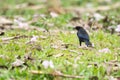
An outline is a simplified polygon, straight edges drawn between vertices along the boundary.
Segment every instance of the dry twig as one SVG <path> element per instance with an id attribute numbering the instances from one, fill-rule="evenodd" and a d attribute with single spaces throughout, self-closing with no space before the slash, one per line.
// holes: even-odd
<path id="1" fill-rule="evenodd" d="M 0 39 L 3 41 L 7 41 L 15 39 L 26 38 L 30 37 L 29 36 L 21 35 L 19 36 L 17 36 L 4 38 Z"/>
<path id="2" fill-rule="evenodd" d="M 60 72 L 56 71 L 52 73 L 46 73 L 41 71 L 31 70 L 33 71 L 29 71 L 33 74 L 44 74 L 54 76 L 60 77 L 71 78 L 79 78 L 80 79 L 85 77 L 83 76 L 78 76 L 72 75 L 64 74 Z"/>

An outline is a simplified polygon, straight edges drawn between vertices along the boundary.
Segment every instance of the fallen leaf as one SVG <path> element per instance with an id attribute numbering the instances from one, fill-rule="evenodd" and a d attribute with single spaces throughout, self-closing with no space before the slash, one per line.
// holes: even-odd
<path id="1" fill-rule="evenodd" d="M 47 23 L 47 26 L 52 27 L 54 26 L 54 23 Z"/>
<path id="2" fill-rule="evenodd" d="M 33 17 L 34 21 L 36 18 L 38 20 L 40 17 L 44 19 L 46 18 L 46 15 L 44 14 L 34 14 Z"/>
<path id="3" fill-rule="evenodd" d="M 79 52 L 74 50 L 69 50 L 70 52 L 80 54 L 82 55 L 83 54 Z"/>
<path id="4" fill-rule="evenodd" d="M 42 51 L 43 50 L 41 46 L 39 45 L 34 45 L 33 44 L 32 49 L 37 49 L 35 50 Z"/>
<path id="5" fill-rule="evenodd" d="M 58 14 L 54 12 L 50 12 L 51 17 L 54 18 L 58 17 Z"/>
<path id="6" fill-rule="evenodd" d="M 61 53 L 57 54 L 52 56 L 56 58 L 63 56 L 65 55 Z"/>
<path id="7" fill-rule="evenodd" d="M 13 22 L 10 20 L 4 17 L 0 16 L 0 24 L 7 25 L 13 25 Z"/>
<path id="8" fill-rule="evenodd" d="M 42 36 L 38 36 L 42 39 L 46 39 L 48 37 L 46 36 L 40 35 Z"/>
<path id="9" fill-rule="evenodd" d="M 105 48 L 100 50 L 97 52 L 104 53 L 110 53 L 111 52 L 109 48 Z"/>
<path id="10" fill-rule="evenodd" d="M 113 34 L 115 33 L 115 28 L 114 27 L 116 26 L 108 26 L 108 29 L 112 35 Z"/>
<path id="11" fill-rule="evenodd" d="M 52 43 L 51 42 L 51 47 L 55 49 L 66 49 L 65 46 L 62 46 L 63 43 L 64 45 L 63 41 L 59 40 L 56 41 Z"/>
<path id="12" fill-rule="evenodd" d="M 102 15 L 98 13 L 94 13 L 93 15 L 96 21 L 100 21 L 100 20 L 104 19 L 104 15 L 103 17 Z"/>
<path id="13" fill-rule="evenodd" d="M 1 54 L 0 57 L 1 58 L 6 59 L 10 58 L 6 55 Z"/>
<path id="14" fill-rule="evenodd" d="M 15 6 L 15 9 L 18 9 L 27 7 L 28 4 L 26 3 L 21 3 L 23 4 L 19 4 Z M 12 7 L 11 6 L 11 8 L 12 8 Z"/>
<path id="15" fill-rule="evenodd" d="M 29 26 L 30 25 L 26 22 L 24 22 L 20 19 L 14 19 L 14 24 L 16 24 L 20 29 L 21 27 L 21 29 Z"/>
<path id="16" fill-rule="evenodd" d="M 69 20 L 71 21 L 78 21 L 82 19 L 79 17 L 74 17 Z"/>
<path id="17" fill-rule="evenodd" d="M 55 45 L 50 46 L 55 49 L 59 49 L 59 46 Z"/>
<path id="18" fill-rule="evenodd" d="M 29 60 L 33 60 L 32 56 L 30 55 L 32 55 L 31 51 L 30 53 L 26 53 L 24 56 L 25 61 Z"/>
<path id="19" fill-rule="evenodd" d="M 118 80 L 118 79 L 112 76 L 108 76 L 108 80 Z"/>
<path id="20" fill-rule="evenodd" d="M 34 5 L 26 7 L 29 9 L 38 10 L 44 8 L 44 6 L 42 5 Z"/>
<path id="21" fill-rule="evenodd" d="M 118 71 L 120 67 L 120 63 L 118 61 L 114 60 L 111 60 L 113 61 L 105 62 L 102 64 L 105 68 L 106 72 L 107 75 L 111 75 L 112 72 L 114 72 Z"/>
<path id="22" fill-rule="evenodd" d="M 15 62 L 12 63 L 12 67 L 21 67 L 25 62 L 19 59 L 16 59 Z"/>

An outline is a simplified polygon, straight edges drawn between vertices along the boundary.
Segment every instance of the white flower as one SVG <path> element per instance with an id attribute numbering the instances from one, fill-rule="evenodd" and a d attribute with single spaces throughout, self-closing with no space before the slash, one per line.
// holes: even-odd
<path id="1" fill-rule="evenodd" d="M 25 43 L 28 44 L 32 44 L 36 42 L 38 41 L 36 40 L 40 37 L 36 36 L 33 36 L 30 40 Z"/>
<path id="2" fill-rule="evenodd" d="M 44 68 L 49 68 L 47 67 L 54 68 L 53 62 L 51 61 L 49 61 L 45 60 L 44 62 L 43 60 L 42 66 L 43 64 Z"/>
<path id="3" fill-rule="evenodd" d="M 49 64 L 50 68 L 54 68 L 53 62 L 51 61 L 49 61 Z"/>
<path id="4" fill-rule="evenodd" d="M 120 32 L 120 24 L 116 26 L 118 27 L 114 30 L 117 32 Z"/>
<path id="5" fill-rule="evenodd" d="M 38 36 L 33 36 L 30 41 L 32 42 L 36 42 L 38 38 Z"/>

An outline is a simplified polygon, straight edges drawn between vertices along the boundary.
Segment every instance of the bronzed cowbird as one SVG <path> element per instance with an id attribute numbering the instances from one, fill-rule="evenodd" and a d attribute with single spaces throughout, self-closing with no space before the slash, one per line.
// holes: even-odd
<path id="1" fill-rule="evenodd" d="M 88 34 L 84 28 L 80 26 L 75 26 L 77 27 L 73 28 L 77 30 L 77 34 L 79 41 L 80 47 L 81 45 L 81 43 L 84 42 L 86 42 L 84 43 L 88 46 L 86 47 L 92 47 L 92 45 L 90 41 L 89 35 Z"/>

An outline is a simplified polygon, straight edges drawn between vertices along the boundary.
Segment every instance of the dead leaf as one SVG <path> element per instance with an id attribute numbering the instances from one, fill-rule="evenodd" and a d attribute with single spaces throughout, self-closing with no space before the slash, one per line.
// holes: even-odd
<path id="1" fill-rule="evenodd" d="M 55 49 L 59 49 L 59 46 L 55 45 L 50 46 Z"/>
<path id="2" fill-rule="evenodd" d="M 13 22 L 10 20 L 4 17 L 0 16 L 0 24 L 5 25 L 13 25 Z"/>
<path id="3" fill-rule="evenodd" d="M 24 56 L 25 61 L 29 60 L 33 60 L 32 56 L 30 55 L 32 55 L 31 51 L 30 53 L 26 53 Z"/>
<path id="4" fill-rule="evenodd" d="M 93 16 L 94 17 L 96 21 L 100 21 L 100 20 L 104 19 L 104 15 L 103 17 L 102 15 L 98 13 L 94 13 Z"/>
<path id="5" fill-rule="evenodd" d="M 65 49 L 65 47 L 61 45 L 64 44 L 61 40 L 58 40 L 56 41 L 52 43 L 51 42 L 51 47 L 55 49 Z"/>
<path id="6" fill-rule="evenodd" d="M 44 8 L 44 5 L 33 5 L 26 7 L 29 9 L 38 10 Z"/>
<path id="7" fill-rule="evenodd" d="M 83 54 L 74 50 L 69 50 L 70 52 L 80 54 L 82 55 Z"/>
<path id="8" fill-rule="evenodd" d="M 115 72 L 119 70 L 120 68 L 120 63 L 119 62 L 115 60 L 115 61 L 104 62 L 103 65 L 104 66 L 106 70 L 106 74 L 109 75 L 113 72 Z"/>
<path id="9" fill-rule="evenodd" d="M 57 54 L 52 56 L 56 58 L 63 56 L 65 55 L 61 53 Z"/>
<path id="10" fill-rule="evenodd" d="M 24 8 L 27 7 L 28 4 L 26 3 L 21 3 L 23 4 L 19 4 L 14 7 L 16 9 Z M 9 7 L 12 8 L 12 7 L 13 6 Z"/>
<path id="11" fill-rule="evenodd" d="M 10 58 L 6 55 L 1 54 L 0 57 L 1 58 L 6 59 Z"/>
<path id="12" fill-rule="evenodd" d="M 104 23 L 109 22 L 111 21 L 108 16 L 109 15 L 106 15 L 103 20 Z"/>
<path id="13" fill-rule="evenodd" d="M 111 52 L 109 48 L 105 48 L 100 50 L 97 52 L 104 53 L 110 53 Z"/>
<path id="14" fill-rule="evenodd" d="M 115 29 L 114 26 L 108 26 L 108 29 L 112 35 L 113 34 L 115 33 Z"/>
<path id="15" fill-rule="evenodd" d="M 51 17 L 54 18 L 58 17 L 58 14 L 54 12 L 50 12 Z"/>
<path id="16" fill-rule="evenodd" d="M 112 76 L 108 76 L 108 80 L 118 80 L 118 79 Z"/>
<path id="17" fill-rule="evenodd" d="M 45 19 L 46 17 L 46 15 L 44 14 L 34 14 L 33 17 L 34 20 L 39 20 L 37 19 L 41 18 Z"/>
<path id="18" fill-rule="evenodd" d="M 19 59 L 16 59 L 15 62 L 12 63 L 12 67 L 19 67 L 23 66 L 25 62 Z"/>
<path id="19" fill-rule="evenodd" d="M 82 19 L 79 17 L 74 17 L 69 20 L 71 21 L 78 21 Z"/>
<path id="20" fill-rule="evenodd" d="M 42 39 L 46 39 L 48 37 L 46 36 L 40 35 L 42 36 L 38 36 Z"/>
<path id="21" fill-rule="evenodd" d="M 101 29 L 103 28 L 103 24 L 99 23 L 97 23 L 99 22 L 93 19 L 95 18 L 92 17 L 90 18 L 89 19 L 87 23 L 90 28 L 92 28 L 92 30 L 96 30 Z"/>
<path id="22" fill-rule="evenodd" d="M 42 51 L 43 50 L 41 46 L 39 45 L 34 45 L 33 44 L 32 49 L 37 49 L 35 50 Z"/>
<path id="23" fill-rule="evenodd" d="M 19 28 L 23 29 L 21 28 L 27 27 L 30 25 L 26 22 L 22 22 L 24 21 L 20 18 L 21 19 L 17 18 L 19 19 L 14 19 L 14 24 L 16 24 Z"/>

